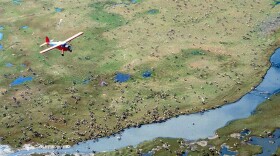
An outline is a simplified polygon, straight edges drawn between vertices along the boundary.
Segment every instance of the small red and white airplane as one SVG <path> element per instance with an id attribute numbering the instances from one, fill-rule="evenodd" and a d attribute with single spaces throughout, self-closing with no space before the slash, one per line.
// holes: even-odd
<path id="1" fill-rule="evenodd" d="M 43 45 L 52 46 L 40 52 L 41 54 L 47 52 L 56 48 L 60 50 L 61 50 L 61 55 L 64 56 L 64 52 L 67 51 L 72 52 L 72 49 L 70 45 L 69 44 L 70 41 L 78 37 L 84 33 L 82 32 L 80 32 L 75 35 L 69 38 L 64 41 L 62 41 L 54 42 L 53 40 L 49 40 L 48 36 L 47 38 L 46 36 L 45 43 L 41 44 L 40 47 L 45 46 Z"/>

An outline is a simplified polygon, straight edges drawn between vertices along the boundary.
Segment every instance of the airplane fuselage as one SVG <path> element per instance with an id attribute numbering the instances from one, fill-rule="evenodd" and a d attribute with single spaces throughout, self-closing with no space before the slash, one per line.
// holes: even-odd
<path id="1" fill-rule="evenodd" d="M 66 43 L 60 42 L 50 42 L 49 45 L 52 46 L 59 44 L 62 44 L 60 46 L 56 47 L 58 49 L 64 52 L 64 51 L 68 51 L 72 52 L 72 50 L 71 46 Z"/>
<path id="2" fill-rule="evenodd" d="M 41 44 L 40 47 L 44 46 L 45 45 L 52 46 L 44 50 L 40 51 L 41 54 L 49 51 L 55 49 L 57 49 L 61 51 L 61 55 L 64 56 L 64 52 L 67 51 L 72 52 L 72 49 L 70 45 L 69 46 L 69 42 L 83 34 L 83 32 L 80 32 L 76 34 L 69 38 L 64 41 L 61 41 L 55 42 L 52 40 L 50 40 L 46 35 L 45 42 L 46 43 Z"/>

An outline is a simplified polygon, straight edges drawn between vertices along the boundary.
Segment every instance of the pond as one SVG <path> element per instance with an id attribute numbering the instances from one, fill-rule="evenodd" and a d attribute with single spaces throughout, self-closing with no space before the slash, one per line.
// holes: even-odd
<path id="1" fill-rule="evenodd" d="M 149 14 L 155 14 L 159 13 L 159 10 L 157 9 L 152 9 L 146 12 Z"/>
<path id="2" fill-rule="evenodd" d="M 117 73 L 115 76 L 115 81 L 118 82 L 123 83 L 121 82 L 126 82 L 130 79 L 130 75 L 129 74 Z"/>
<path id="3" fill-rule="evenodd" d="M 13 64 L 11 63 L 6 63 L 5 66 L 8 67 L 13 67 Z"/>
<path id="4" fill-rule="evenodd" d="M 3 38 L 3 33 L 0 33 L 0 42 Z"/>
<path id="5" fill-rule="evenodd" d="M 222 146 L 222 147 L 220 151 L 220 155 L 223 156 L 236 156 L 237 154 L 237 152 L 232 151 L 228 149 L 228 146 Z"/>
<path id="6" fill-rule="evenodd" d="M 276 5 L 280 4 L 280 0 L 274 0 L 275 5 Z"/>
<path id="7" fill-rule="evenodd" d="M 23 84 L 24 83 L 32 80 L 34 78 L 30 77 L 25 77 L 21 76 L 19 77 L 13 81 L 10 85 L 10 86 L 14 86 Z"/>
<path id="8" fill-rule="evenodd" d="M 280 146 L 280 129 L 277 129 L 272 136 L 272 137 L 265 138 L 255 137 L 255 136 L 251 138 L 252 139 L 248 142 L 254 145 L 257 145 L 262 147 L 262 153 L 257 155 L 260 156 L 266 156 L 274 154 L 276 151 Z"/>
<path id="9" fill-rule="evenodd" d="M 63 10 L 63 8 L 57 8 L 56 6 L 55 11 L 56 12 L 62 12 Z"/>
<path id="10" fill-rule="evenodd" d="M 12 0 L 13 4 L 17 5 L 21 5 L 22 1 L 23 0 Z"/>
<path id="11" fill-rule="evenodd" d="M 152 72 L 150 71 L 145 71 L 142 75 L 144 78 L 148 78 L 152 76 Z"/>
<path id="12" fill-rule="evenodd" d="M 21 29 L 28 29 L 28 26 L 22 26 Z"/>
<path id="13" fill-rule="evenodd" d="M 131 3 L 136 4 L 134 3 L 139 3 L 141 1 L 139 0 L 130 0 Z"/>
<path id="14" fill-rule="evenodd" d="M 246 136 L 250 134 L 252 132 L 248 129 L 245 129 L 241 131 L 240 134 L 242 136 Z"/>

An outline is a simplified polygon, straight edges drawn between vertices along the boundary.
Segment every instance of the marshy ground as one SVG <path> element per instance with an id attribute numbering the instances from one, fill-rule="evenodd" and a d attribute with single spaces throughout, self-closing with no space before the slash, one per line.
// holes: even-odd
<path id="1" fill-rule="evenodd" d="M 19 147 L 26 143 L 39 143 L 47 145 L 56 145 L 73 144 L 80 141 L 108 135 L 121 130 L 125 127 L 134 126 L 166 119 L 181 114 L 201 111 L 228 103 L 239 98 L 260 82 L 269 66 L 268 59 L 279 41 L 279 19 L 279 6 L 273 6 L 271 0 L 253 1 L 231 0 L 201 1 L 165 1 L 157 0 L 149 1 L 143 0 L 135 1 L 115 0 L 111 1 L 99 0 L 94 1 L 86 0 L 82 1 L 76 0 L 70 2 L 50 1 L 15 1 L 5 0 L 0 2 L 0 11 L 1 39 L 0 43 L 3 47 L 0 51 L 0 116 L 0 128 L 1 144 L 8 144 L 14 147 Z M 71 42 L 74 52 L 61 57 L 60 52 L 55 50 L 43 55 L 39 54 L 40 49 L 39 45 L 43 42 L 46 35 L 55 40 L 63 40 L 80 31 L 84 32 L 83 36 Z M 114 77 L 117 72 L 129 74 L 130 78 L 126 83 L 116 83 Z M 10 85 L 14 80 L 20 76 L 33 78 L 21 85 Z M 146 78 L 142 76 L 147 71 L 151 71 L 151 77 Z M 7 62 L 14 65 L 10 67 L 6 67 Z"/>

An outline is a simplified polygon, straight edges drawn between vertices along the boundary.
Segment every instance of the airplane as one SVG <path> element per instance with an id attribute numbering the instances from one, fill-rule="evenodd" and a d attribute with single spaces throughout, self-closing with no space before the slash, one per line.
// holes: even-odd
<path id="1" fill-rule="evenodd" d="M 45 46 L 43 45 L 52 46 L 40 52 L 41 54 L 47 52 L 56 48 L 60 50 L 61 50 L 61 55 L 64 56 L 64 52 L 67 51 L 72 52 L 72 49 L 70 45 L 69 46 L 69 42 L 83 34 L 83 32 L 80 32 L 78 33 L 73 36 L 69 38 L 64 41 L 61 41 L 55 42 L 52 40 L 50 40 L 46 35 L 45 43 L 41 44 L 40 47 Z"/>

